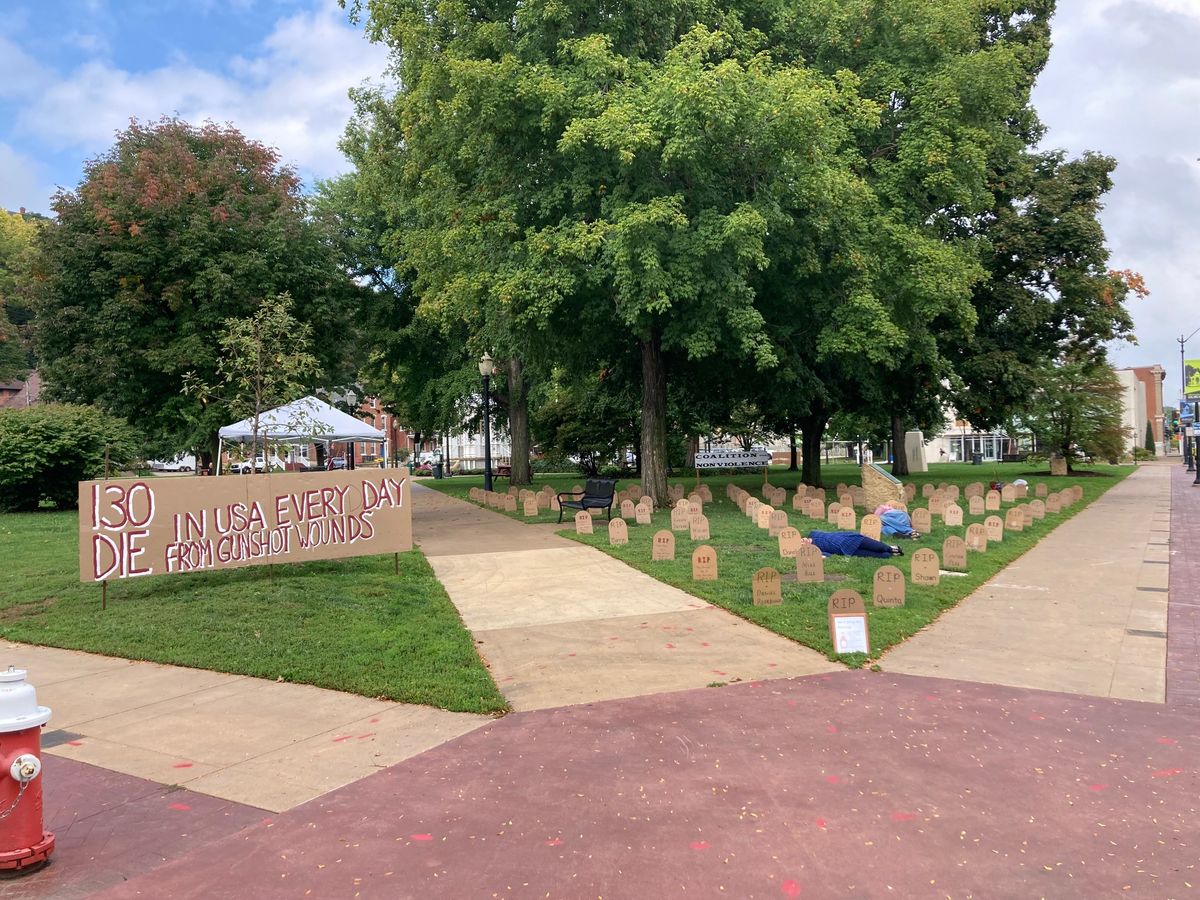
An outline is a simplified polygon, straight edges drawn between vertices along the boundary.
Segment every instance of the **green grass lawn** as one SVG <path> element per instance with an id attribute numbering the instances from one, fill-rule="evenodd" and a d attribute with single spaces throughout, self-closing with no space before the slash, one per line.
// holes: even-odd
<path id="1" fill-rule="evenodd" d="M 661 580 L 854 667 L 870 662 L 862 653 L 835 657 L 827 625 L 827 600 L 833 591 L 845 587 L 860 592 L 867 605 L 873 659 L 927 625 L 1037 543 L 1046 534 L 1132 472 L 1134 467 L 1091 466 L 1072 476 L 1058 479 L 1032 474 L 1028 464 L 994 464 L 982 466 L 947 463 L 930 466 L 930 472 L 903 479 L 917 484 L 945 482 L 963 487 L 974 481 L 1012 481 L 1023 476 L 1030 484 L 1030 501 L 1038 481 L 1046 481 L 1051 491 L 1079 483 L 1084 493 L 1083 500 L 1061 514 L 1051 515 L 1021 533 L 1007 533 L 1001 544 L 992 543 L 985 554 L 969 554 L 970 571 L 964 576 L 943 576 L 937 588 L 906 585 L 906 605 L 901 608 L 874 608 L 871 602 L 874 571 L 881 565 L 897 564 L 908 577 L 911 552 L 924 546 L 941 554 L 943 539 L 953 534 L 964 538 L 967 525 L 983 521 L 986 516 L 970 517 L 963 498 L 964 526 L 948 528 L 936 516 L 932 532 L 918 541 L 884 538 L 904 547 L 906 556 L 895 560 L 831 557 L 825 559 L 825 575 L 841 578 L 821 584 L 783 583 L 783 605 L 756 607 L 751 602 L 752 573 L 765 566 L 774 566 L 784 573 L 794 572 L 794 561 L 779 558 L 777 540 L 751 523 L 725 495 L 725 485 L 732 481 L 761 499 L 762 474 L 703 477 L 713 493 L 713 502 L 704 506 L 713 539 L 707 542 L 717 551 L 720 580 L 715 582 L 692 582 L 691 553 L 700 542 L 692 542 L 687 532 L 676 532 L 676 559 L 672 562 L 650 562 L 650 549 L 653 532 L 670 526 L 670 511 L 657 511 L 650 526 L 629 525 L 629 545 L 610 547 L 604 520 L 597 521 L 595 535 L 575 535 L 572 527 L 565 535 L 595 547 Z M 839 482 L 859 484 L 859 471 L 855 465 L 830 465 L 822 468 L 830 503 L 835 499 L 832 488 Z M 425 484 L 464 498 L 471 487 L 481 485 L 480 478 L 460 477 Z M 814 529 L 833 531 L 836 527 L 792 511 L 790 492 L 787 507 L 790 524 L 805 534 Z M 584 480 L 578 475 L 535 477 L 535 489 L 547 483 L 564 490 Z M 794 490 L 800 474 L 772 469 L 770 483 Z M 528 521 L 520 512 L 507 515 L 526 521 L 554 522 L 559 514 L 546 512 Z M 692 491 L 695 478 L 677 481 Z M 919 492 L 910 509 L 923 504 Z M 501 479 L 494 487 L 506 490 L 507 482 Z"/>
<path id="2" fill-rule="evenodd" d="M 12 640 L 319 686 L 363 695 L 466 712 L 495 713 L 508 708 L 478 656 L 456 610 L 419 550 L 401 554 L 398 577 L 390 555 L 311 563 L 261 567 L 110 582 L 107 610 L 101 610 L 101 586 L 78 582 L 78 515 L 71 511 L 0 515 L 0 635 Z"/>

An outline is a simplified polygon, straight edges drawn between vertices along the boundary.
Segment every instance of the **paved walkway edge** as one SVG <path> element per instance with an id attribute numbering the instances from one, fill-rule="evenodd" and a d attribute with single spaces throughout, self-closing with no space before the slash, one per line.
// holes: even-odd
<path id="1" fill-rule="evenodd" d="M 1200 707 L 1200 557 L 1200 486 L 1193 483 L 1194 475 L 1177 463 L 1172 474 L 1171 548 L 1168 605 L 1168 631 L 1166 677 L 1166 701 L 1168 705 Z"/>

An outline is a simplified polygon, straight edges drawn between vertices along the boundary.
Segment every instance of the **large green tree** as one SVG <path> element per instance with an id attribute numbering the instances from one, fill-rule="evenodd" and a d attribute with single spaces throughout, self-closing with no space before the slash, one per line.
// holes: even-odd
<path id="1" fill-rule="evenodd" d="M 15 213 L 0 209 L 0 381 L 28 371 L 31 366 L 29 348 L 21 332 L 30 317 L 27 308 L 33 243 L 40 225 L 45 221 L 43 217 L 21 211 Z"/>
<path id="2" fill-rule="evenodd" d="M 133 122 L 106 153 L 87 163 L 80 186 L 54 197 L 55 221 L 39 235 L 35 331 L 46 388 L 54 397 L 100 405 L 139 424 L 154 444 L 166 449 L 193 446 L 212 451 L 225 411 L 181 390 L 185 373 L 193 372 L 206 384 L 218 382 L 219 333 L 227 320 L 249 318 L 269 298 L 287 292 L 294 300 L 294 315 L 313 329 L 313 350 L 332 385 L 338 384 L 356 340 L 354 306 L 360 290 L 340 263 L 328 238 L 311 218 L 295 172 L 280 163 L 276 152 L 231 128 L 209 124 L 197 128 L 174 118 L 148 124 Z"/>

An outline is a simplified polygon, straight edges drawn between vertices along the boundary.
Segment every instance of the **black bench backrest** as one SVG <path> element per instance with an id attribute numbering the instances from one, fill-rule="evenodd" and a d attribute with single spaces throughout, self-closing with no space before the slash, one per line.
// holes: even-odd
<path id="1" fill-rule="evenodd" d="M 612 479 L 591 478 L 586 481 L 585 488 L 585 496 L 595 498 L 606 499 L 610 498 L 614 495 L 616 480 Z"/>

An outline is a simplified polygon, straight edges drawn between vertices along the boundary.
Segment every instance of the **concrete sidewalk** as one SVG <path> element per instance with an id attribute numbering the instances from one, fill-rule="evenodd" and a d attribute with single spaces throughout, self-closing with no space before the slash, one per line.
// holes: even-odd
<path id="1" fill-rule="evenodd" d="M 501 691 L 515 710 L 531 710 L 700 687 L 716 682 L 776 678 L 841 669 L 821 655 L 637 571 L 599 551 L 553 535 L 553 526 L 532 526 L 417 485 L 414 490 L 414 536 L 470 630 Z"/>
<path id="2" fill-rule="evenodd" d="M 1164 703 L 1171 523 L 1171 474 L 1178 462 L 1145 465 L 1041 540 L 1035 547 L 925 629 L 885 655 L 880 664 L 887 671 Z"/>

